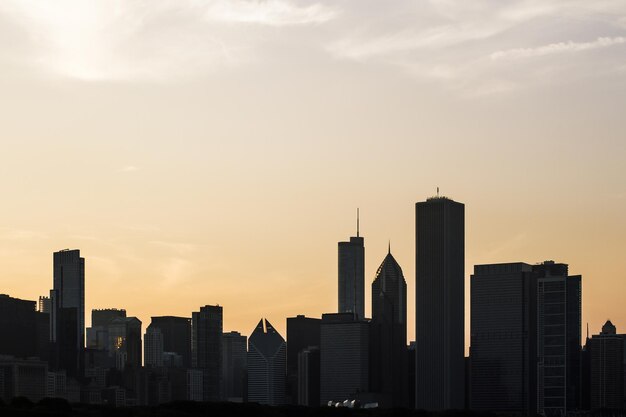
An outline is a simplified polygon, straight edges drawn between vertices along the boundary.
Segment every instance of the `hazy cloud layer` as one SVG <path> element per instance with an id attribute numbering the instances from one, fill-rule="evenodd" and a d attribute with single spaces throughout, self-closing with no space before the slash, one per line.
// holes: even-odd
<path id="1" fill-rule="evenodd" d="M 585 53 L 594 53 L 594 64 L 608 70 L 624 67 L 626 24 L 626 0 L 600 0 L 592 2 L 573 0 L 516 0 L 504 2 L 492 0 L 430 0 L 422 2 L 403 0 L 382 3 L 377 1 L 221 0 L 169 0 L 141 1 L 63 0 L 53 2 L 42 0 L 8 0 L 0 4 L 0 23 L 6 22 L 1 58 L 63 76 L 86 80 L 166 80 L 183 76 L 199 76 L 233 66 L 251 66 L 259 62 L 271 62 L 276 52 L 285 55 L 324 51 L 328 54 L 317 54 L 320 66 L 343 61 L 388 65 L 422 80 L 440 81 L 446 87 L 473 95 L 514 90 L 529 83 L 546 82 L 545 73 L 555 74 L 563 82 L 562 71 L 575 79 L 597 73 L 587 66 L 577 67 L 577 60 L 586 60 Z M 549 56 L 556 58 L 545 62 L 510 62 L 520 58 Z M 283 46 L 278 52 L 273 47 L 279 43 Z M 20 53 L 15 52 L 15 45 L 20 45 Z"/>

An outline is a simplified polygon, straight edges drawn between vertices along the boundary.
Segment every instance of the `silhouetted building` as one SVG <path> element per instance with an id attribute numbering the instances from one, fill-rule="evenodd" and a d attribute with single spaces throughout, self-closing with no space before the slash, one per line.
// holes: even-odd
<path id="1" fill-rule="evenodd" d="M 51 338 L 54 348 L 54 369 L 66 369 L 68 376 L 75 377 L 83 376 L 83 351 L 85 344 L 85 325 L 84 321 L 85 311 L 85 260 L 80 256 L 80 250 L 62 250 L 53 254 L 53 288 L 51 292 L 51 313 L 50 318 Z"/>
<path id="2" fill-rule="evenodd" d="M 49 336 L 49 315 L 35 310 L 36 305 L 35 301 L 17 299 L 4 294 L 0 294 L 0 355 L 11 355 L 18 358 L 37 357 L 41 359 L 46 360 L 48 356 Z"/>
<path id="3" fill-rule="evenodd" d="M 360 393 L 369 393 L 369 321 L 356 319 L 352 313 L 336 313 L 322 315 L 320 354 L 320 404 L 327 404 L 329 400 L 342 401 L 348 399 L 356 399 Z"/>
<path id="4" fill-rule="evenodd" d="M 401 267 L 392 255 L 389 247 L 389 252 L 379 267 L 372 285 L 372 319 L 370 323 L 370 392 L 382 393 L 380 407 L 407 407 L 408 401 L 407 386 L 408 382 L 406 334 L 407 330 L 407 303 L 406 284 Z"/>
<path id="5" fill-rule="evenodd" d="M 581 276 L 568 276 L 568 265 L 547 261 L 541 264 L 533 266 L 533 271 L 537 277 L 537 354 L 538 358 L 537 379 L 537 412 L 548 417 L 565 415 L 580 408 L 581 371 Z"/>
<path id="6" fill-rule="evenodd" d="M 537 332 L 536 321 L 537 308 L 536 304 L 537 294 L 536 280 L 531 265 L 519 262 L 498 264 L 476 265 L 471 280 L 471 393 L 470 408 L 474 410 L 531 415 L 536 415 L 537 370 L 536 361 Z"/>
<path id="7" fill-rule="evenodd" d="M 163 348 L 163 335 L 158 327 L 150 327 L 149 325 L 144 336 L 144 367 L 163 367 L 163 361 L 164 351 Z"/>
<path id="8" fill-rule="evenodd" d="M 91 327 L 86 328 L 86 337 L 87 335 L 86 346 L 89 348 L 109 351 L 110 346 L 109 337 L 109 326 L 112 321 L 117 318 L 126 318 L 126 310 L 110 308 L 111 309 L 93 309 L 91 313 Z"/>
<path id="9" fill-rule="evenodd" d="M 37 402 L 43 399 L 47 393 L 48 365 L 46 362 L 34 359 L 17 359 L 11 356 L 0 356 L 0 400 L 9 402 L 16 397 L 23 397 L 33 402 Z"/>
<path id="10" fill-rule="evenodd" d="M 51 308 L 51 301 L 49 297 L 44 296 L 40 296 L 38 302 L 38 306 L 37 310 L 40 312 L 50 314 Z"/>
<path id="11" fill-rule="evenodd" d="M 616 327 L 608 320 L 604 325 L 600 334 L 592 337 L 589 342 L 591 357 L 591 409 L 598 409 L 603 408 L 616 410 L 623 408 L 624 396 L 624 362 L 624 340 L 620 336 L 616 334 Z"/>
<path id="12" fill-rule="evenodd" d="M 248 401 L 271 405 L 284 405 L 286 401 L 286 344 L 284 339 L 266 319 L 262 318 L 249 338 L 249 344 L 247 360 L 248 372 Z"/>
<path id="13" fill-rule="evenodd" d="M 348 242 L 338 242 L 338 313 L 344 313 L 349 312 L 356 314 L 357 318 L 362 319 L 365 317 L 364 301 L 365 297 L 364 287 L 365 277 L 364 271 L 365 259 L 364 239 L 359 236 L 358 219 L 357 215 L 357 237 L 351 237 Z"/>
<path id="14" fill-rule="evenodd" d="M 191 319 L 186 317 L 164 316 L 158 317 L 152 317 L 151 322 L 148 328 L 154 327 L 159 328 L 163 336 L 163 348 L 165 352 L 174 352 L 182 357 L 183 367 L 191 367 Z"/>
<path id="15" fill-rule="evenodd" d="M 320 351 L 319 346 L 312 346 L 301 350 L 298 354 L 298 370 L 297 375 L 298 389 L 297 404 L 312 407 L 318 407 L 320 404 Z"/>
<path id="16" fill-rule="evenodd" d="M 433 197 L 424 202 L 416 202 L 416 397 L 416 408 L 429 410 L 462 409 L 464 404 L 464 205 L 444 197 Z"/>
<path id="17" fill-rule="evenodd" d="M 415 372 L 416 368 L 415 364 L 416 354 L 416 350 L 415 341 L 411 341 L 407 347 L 408 359 L 408 386 L 408 406 L 411 410 L 415 408 L 415 392 L 416 394 L 415 385 L 416 377 Z"/>
<path id="18" fill-rule="evenodd" d="M 287 318 L 287 369 L 288 399 L 291 404 L 297 404 L 298 400 L 298 356 L 301 351 L 309 347 L 320 345 L 320 319 L 305 317 L 303 314 L 296 317 Z"/>
<path id="19" fill-rule="evenodd" d="M 108 326 L 109 348 L 109 355 L 115 358 L 116 368 L 123 371 L 128 368 L 137 369 L 141 368 L 142 358 L 142 352 L 141 329 L 142 323 L 137 317 L 128 317 L 124 318 L 116 318 L 111 321 Z"/>
<path id="20" fill-rule="evenodd" d="M 203 401 L 219 401 L 221 397 L 222 363 L 222 346 L 223 310 L 221 306 L 208 306 L 201 307 L 199 312 L 192 312 L 192 367 L 203 370 Z"/>
<path id="21" fill-rule="evenodd" d="M 247 337 L 235 331 L 223 334 L 222 341 L 223 360 L 222 371 L 222 382 L 224 389 L 223 397 L 228 401 L 239 402 L 243 402 L 247 385 L 246 379 L 247 375 Z"/>

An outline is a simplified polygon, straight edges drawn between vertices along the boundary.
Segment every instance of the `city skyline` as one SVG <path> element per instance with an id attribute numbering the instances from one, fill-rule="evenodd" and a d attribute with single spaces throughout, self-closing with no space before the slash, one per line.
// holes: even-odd
<path id="1" fill-rule="evenodd" d="M 270 305 L 276 317 L 267 317 L 284 334 L 282 318 L 302 314 L 318 317 L 336 306 L 336 243 L 355 235 L 354 212 L 359 207 L 366 249 L 364 299 L 370 300 L 370 284 L 389 241 L 406 277 L 415 277 L 413 204 L 435 194 L 436 189 L 466 204 L 465 304 L 469 307 L 469 272 L 476 263 L 564 261 L 586 278 L 583 322 L 597 328 L 610 318 L 618 327 L 626 325 L 626 309 L 618 308 L 626 288 L 626 219 L 626 118 L 622 117 L 626 93 L 626 10 L 623 0 L 583 1 L 399 0 L 387 5 L 373 0 L 355 2 L 280 0 L 158 0 L 109 3 L 105 0 L 59 0 L 54 8 L 44 1 L 5 0 L 0 6 L 0 143 L 0 187 L 4 194 L 0 232 L 0 285 L 7 293 L 26 300 L 49 294 L 50 252 L 78 247 L 88 260 L 85 309 L 119 307 L 147 324 L 152 314 L 184 316 L 187 307 L 218 303 L 225 306 L 224 329 L 252 329 Z M 407 279 L 409 340 L 414 339 L 414 279 Z M 252 302 L 256 295 L 267 301 L 265 307 Z M 468 345 L 469 319 L 466 313 L 465 334 Z"/>
<path id="2" fill-rule="evenodd" d="M 192 317 L 190 312 L 185 313 L 185 309 L 175 307 L 171 310 L 167 304 L 159 307 L 160 311 L 155 311 L 149 303 L 143 303 L 144 314 L 136 314 L 134 309 L 125 305 L 117 304 L 113 301 L 95 306 L 93 302 L 90 303 L 91 295 L 89 291 L 89 256 L 87 256 L 85 271 L 85 293 L 86 297 L 85 306 L 85 311 L 87 312 L 93 309 L 100 309 L 117 308 L 129 310 L 131 314 L 140 318 L 142 322 L 149 323 L 152 316 L 161 316 L 170 315 L 187 316 Z M 465 299 L 466 303 L 465 316 L 465 353 L 468 354 L 469 344 L 469 323 L 470 319 L 469 298 L 469 279 L 471 268 L 481 263 L 476 263 L 470 264 L 466 259 L 465 266 Z M 301 313 L 311 317 L 320 317 L 325 311 L 334 311 L 337 307 L 337 294 L 331 296 L 333 305 L 329 310 L 319 306 L 304 312 L 296 306 L 291 310 L 285 310 L 296 312 L 290 316 L 295 316 Z M 407 306 L 409 312 L 413 311 L 413 315 L 408 314 L 407 336 L 408 340 L 414 340 L 414 325 L 415 291 L 408 290 L 408 301 Z M 371 297 L 370 285 L 374 280 L 375 276 L 371 277 L 367 274 L 368 265 L 374 265 L 375 261 L 371 259 L 374 255 L 366 251 L 365 260 L 366 265 L 365 284 L 365 288 L 366 300 Z M 271 305 L 259 307 L 259 311 L 269 311 L 268 318 L 275 314 L 276 328 L 281 334 L 286 334 L 286 325 L 282 319 L 290 315 L 281 317 L 271 309 Z M 249 323 L 242 321 L 228 320 L 228 307 L 227 312 L 224 316 L 224 331 L 231 330 L 239 331 Z M 531 260 L 507 259 L 501 261 L 485 260 L 483 264 L 492 264 L 518 262 L 527 262 L 530 264 L 539 264 L 547 260 L 557 259 L 563 259 L 561 258 L 547 256 L 552 259 Z M 614 307 L 615 312 L 605 317 L 599 315 L 597 326 L 599 326 L 607 320 L 611 320 L 619 326 L 622 322 L 620 312 Z M 588 324 L 593 327 L 595 324 L 592 320 L 586 319 L 591 315 L 586 311 L 586 307 L 589 303 L 586 295 L 583 305 L 583 324 Z M 33 294 L 23 296 L 7 290 L 3 291 L 13 297 L 24 299 L 37 299 L 37 295 Z M 203 301 L 198 305 L 208 304 L 226 307 L 224 303 L 219 300 L 219 296 L 214 296 L 216 300 Z M 365 246 L 367 247 L 369 243 L 379 247 L 381 242 L 372 242 L 359 231 L 360 238 L 365 239 Z M 365 301 L 365 318 L 371 318 L 371 305 Z M 337 273 L 335 269 L 333 281 L 327 284 L 337 291 Z M 394 253 L 402 253 L 406 251 L 394 244 Z M 91 321 L 89 315 L 85 314 L 85 327 L 89 326 Z M 408 288 L 414 287 L 416 281 L 412 280 L 407 280 Z M 386 253 L 393 242 L 389 238 L 386 243 Z M 409 263 L 405 259 L 403 263 L 408 266 L 415 263 L 413 258 Z M 589 283 L 587 279 L 583 286 L 587 292 Z M 471 251 L 471 248 L 466 248 L 467 253 Z M 244 292 L 239 294 L 245 297 L 246 293 Z M 277 311 L 282 311 L 279 304 Z M 335 251 L 335 268 L 337 256 Z M 408 267 L 405 269 L 410 270 L 415 268 Z M 237 323 L 245 323 L 238 327 Z M 466 223 L 466 230 L 470 226 Z M 577 265 L 575 262 L 569 264 Z M 60 249 L 61 252 L 67 249 Z M 198 296 L 200 300 L 203 296 Z M 354 226 L 354 217 L 352 223 Z M 350 234 L 358 234 L 354 232 Z M 319 314 L 314 312 L 319 311 Z"/>

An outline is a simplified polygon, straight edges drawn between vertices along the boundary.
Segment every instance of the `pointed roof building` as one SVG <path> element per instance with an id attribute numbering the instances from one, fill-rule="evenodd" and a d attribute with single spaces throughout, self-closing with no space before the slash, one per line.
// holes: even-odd
<path id="1" fill-rule="evenodd" d="M 286 341 L 266 319 L 261 319 L 249 339 L 248 358 L 248 401 L 271 405 L 284 405 L 286 401 Z"/>

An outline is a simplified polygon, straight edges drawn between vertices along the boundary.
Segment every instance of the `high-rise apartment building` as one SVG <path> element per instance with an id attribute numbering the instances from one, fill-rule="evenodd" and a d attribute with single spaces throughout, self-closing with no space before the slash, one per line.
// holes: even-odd
<path id="1" fill-rule="evenodd" d="M 357 399 L 360 393 L 369 393 L 369 321 L 356 319 L 352 313 L 337 313 L 335 314 L 323 314 L 321 326 L 320 361 L 320 404 L 326 404 L 330 401 L 340 401 Z"/>
<path id="2" fill-rule="evenodd" d="M 299 316 L 287 318 L 287 369 L 288 399 L 291 404 L 297 404 L 298 398 L 298 355 L 303 350 L 315 346 L 319 347 L 320 343 L 320 328 L 321 320 L 316 318 L 310 318 L 303 315 L 297 315 Z"/>
<path id="3" fill-rule="evenodd" d="M 470 409 L 481 411 L 490 411 L 531 416 L 536 414 L 537 371 L 536 360 L 537 333 L 536 320 L 537 306 L 536 308 L 537 290 L 536 279 L 529 264 L 519 262 L 498 264 L 476 265 L 471 280 L 471 382 Z"/>
<path id="4" fill-rule="evenodd" d="M 363 319 L 365 315 L 364 303 L 365 297 L 364 289 L 365 277 L 364 271 L 365 267 L 365 257 L 364 238 L 359 236 L 358 215 L 357 216 L 357 237 L 350 237 L 350 241 L 338 243 L 338 313 L 353 313 L 359 319 Z"/>
<path id="5" fill-rule="evenodd" d="M 537 280 L 537 413 L 548 417 L 565 415 L 580 409 L 581 399 L 581 276 L 568 276 L 568 265 L 547 261 L 532 267 Z"/>
<path id="6" fill-rule="evenodd" d="M 222 367 L 222 372 L 223 396 L 226 401 L 241 402 L 245 399 L 247 385 L 246 381 L 247 373 L 247 337 L 235 331 L 231 331 L 223 334 L 222 341 L 223 360 Z"/>
<path id="7" fill-rule="evenodd" d="M 208 306 L 201 307 L 199 312 L 192 312 L 191 336 L 192 356 L 192 367 L 203 370 L 203 397 L 204 401 L 221 401 L 222 372 L 222 344 L 223 322 L 223 308 L 220 306 Z"/>
<path id="8" fill-rule="evenodd" d="M 247 362 L 248 372 L 248 401 L 271 405 L 284 405 L 286 401 L 286 341 L 266 319 L 261 319 L 249 339 Z"/>
<path id="9" fill-rule="evenodd" d="M 437 196 L 416 204 L 416 408 L 429 410 L 460 409 L 464 407 L 464 205 L 447 198 Z"/>
<path id="10" fill-rule="evenodd" d="M 407 407 L 408 402 L 407 341 L 407 305 L 406 283 L 402 270 L 390 251 L 379 267 L 372 285 L 372 319 L 370 323 L 370 391 L 380 394 L 381 406 L 386 407 Z"/>
<path id="11" fill-rule="evenodd" d="M 53 364 L 55 369 L 66 369 L 68 376 L 75 377 L 82 376 L 84 358 L 83 351 L 85 343 L 85 260 L 80 255 L 80 250 L 62 250 L 53 254 L 53 288 L 51 292 L 51 309 L 50 318 L 51 338 L 54 348 Z"/>

